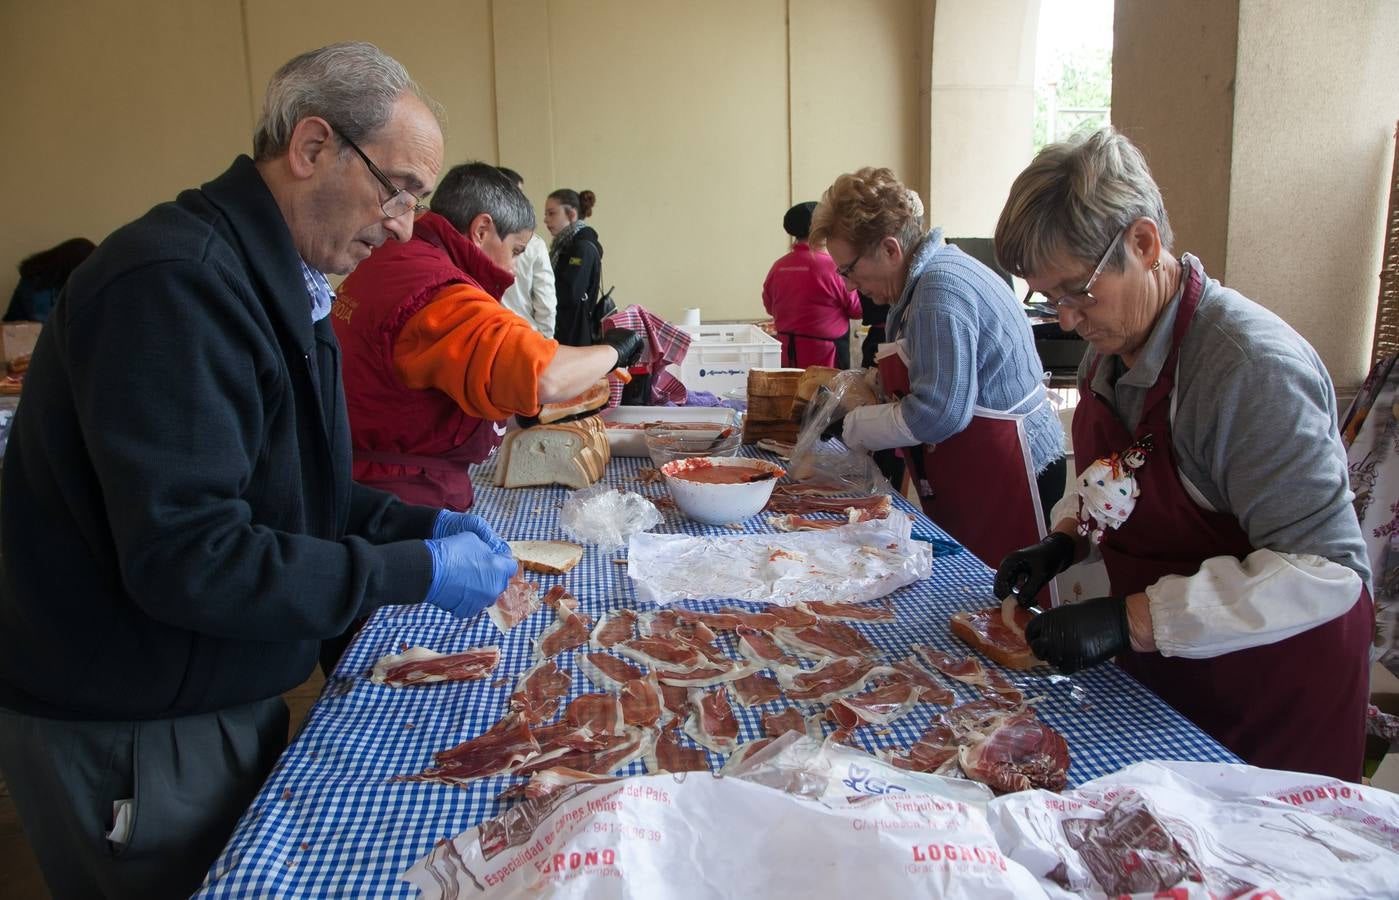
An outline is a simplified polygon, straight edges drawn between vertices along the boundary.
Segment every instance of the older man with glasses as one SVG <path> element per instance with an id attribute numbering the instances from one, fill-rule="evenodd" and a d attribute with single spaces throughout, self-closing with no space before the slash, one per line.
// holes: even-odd
<path id="1" fill-rule="evenodd" d="M 288 713 L 280 695 L 311 674 L 320 641 L 385 604 L 431 602 L 453 616 L 472 616 L 500 594 L 515 566 L 507 548 L 481 519 L 402 501 L 354 483 L 338 347 L 327 319 L 332 298 L 324 273 L 347 274 L 384 242 L 410 239 L 413 211 L 437 180 L 444 149 L 434 108 L 398 63 L 369 44 L 339 44 L 298 56 L 272 76 L 254 143 L 254 158 L 239 157 L 224 174 L 114 232 L 71 277 L 35 349 L 3 469 L 3 589 L 0 593 L 0 768 L 54 896 L 175 897 L 194 891 L 287 740 Z"/>

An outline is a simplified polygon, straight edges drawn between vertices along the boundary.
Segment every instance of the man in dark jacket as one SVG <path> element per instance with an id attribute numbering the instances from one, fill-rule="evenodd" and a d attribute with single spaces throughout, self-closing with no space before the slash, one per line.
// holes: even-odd
<path id="1" fill-rule="evenodd" d="M 500 593 L 515 565 L 504 545 L 479 518 L 417 506 L 354 484 L 338 347 L 326 317 L 332 297 L 323 272 L 346 274 L 384 240 L 410 238 L 413 210 L 437 180 L 444 149 L 437 117 L 401 66 L 369 44 L 342 44 L 301 55 L 273 75 L 254 143 L 255 159 L 240 156 L 226 173 L 114 232 L 70 278 L 39 340 L 4 462 L 0 542 L 5 563 L 0 594 L 0 767 L 54 896 L 187 896 L 198 884 L 285 744 L 288 712 L 279 695 L 305 680 L 316 661 L 318 642 L 384 604 L 430 602 L 457 616 L 473 615 Z"/>

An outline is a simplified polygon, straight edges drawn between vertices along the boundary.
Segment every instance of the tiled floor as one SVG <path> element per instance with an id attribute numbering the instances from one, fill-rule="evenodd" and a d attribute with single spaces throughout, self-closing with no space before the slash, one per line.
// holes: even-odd
<path id="1" fill-rule="evenodd" d="M 0 782 L 0 897 L 16 900 L 40 900 L 49 897 L 2 780 Z M 295 734 L 321 690 L 323 679 L 318 668 L 306 683 L 285 695 L 291 711 L 291 733 Z M 1371 782 L 1377 786 L 1399 794 L 1399 752 L 1394 752 L 1387 757 Z M 1383 669 L 1376 667 L 1374 690 L 1399 693 L 1399 681 Z"/>
<path id="2" fill-rule="evenodd" d="M 5 783 L 0 779 L 0 897 L 9 900 L 46 900 L 49 895 L 9 797 Z M 318 667 L 307 682 L 284 695 L 289 707 L 291 716 L 290 733 L 295 735 L 305 718 L 307 712 L 320 693 L 324 680 Z"/>

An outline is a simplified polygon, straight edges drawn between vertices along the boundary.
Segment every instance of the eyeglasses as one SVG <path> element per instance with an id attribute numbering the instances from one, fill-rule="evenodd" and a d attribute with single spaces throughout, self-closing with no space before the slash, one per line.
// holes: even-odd
<path id="1" fill-rule="evenodd" d="M 1114 238 L 1102 255 L 1087 281 L 1081 289 L 1069 292 L 1056 299 L 1052 299 L 1040 292 L 1032 291 L 1026 298 L 1026 304 L 1029 305 L 1035 293 L 1039 293 L 1045 300 L 1045 305 L 1056 314 L 1066 310 L 1076 311 L 1095 305 L 1099 300 L 1091 294 L 1091 290 L 1104 269 L 1113 252 L 1126 233 L 1127 228 L 1123 228 Z"/>
<path id="2" fill-rule="evenodd" d="M 336 127 L 332 125 L 332 130 L 342 140 L 361 158 L 372 175 L 390 194 L 389 198 L 381 203 L 381 208 L 387 218 L 397 218 L 409 212 L 419 213 L 426 212 L 428 207 L 420 202 L 418 197 L 409 191 L 393 184 L 387 177 L 355 143 Z"/>
<path id="3" fill-rule="evenodd" d="M 862 253 L 846 265 L 837 267 L 836 272 L 838 276 L 844 279 L 850 279 L 859 262 L 868 254 Z"/>

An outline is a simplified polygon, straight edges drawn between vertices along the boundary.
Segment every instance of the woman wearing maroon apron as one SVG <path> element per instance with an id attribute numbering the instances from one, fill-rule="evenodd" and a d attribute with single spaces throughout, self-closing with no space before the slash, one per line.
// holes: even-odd
<path id="1" fill-rule="evenodd" d="M 1252 765 L 1358 780 L 1361 770 L 1372 612 L 1365 558 L 1337 428 L 1334 389 L 1316 352 L 1278 317 L 1207 276 L 1199 259 L 1171 254 L 1172 234 L 1160 194 L 1139 151 L 1116 131 L 1105 130 L 1044 149 L 1015 182 L 995 233 L 998 259 L 1056 307 L 1062 327 L 1078 332 L 1092 347 L 1080 369 L 1081 398 L 1072 425 L 1077 474 L 1068 496 L 1054 509 L 1054 534 L 1008 557 L 997 572 L 996 595 L 1026 597 L 1084 555 L 1101 553 L 1113 594 L 1046 611 L 1025 632 L 1038 657 L 1068 672 L 1112 659 Z"/>
<path id="2" fill-rule="evenodd" d="M 928 516 L 988 565 L 996 565 L 1009 553 L 1044 536 L 1045 513 L 1064 488 L 1063 430 L 1042 383 L 1042 371 L 1026 316 L 1004 279 L 942 238 L 941 228 L 923 233 L 921 201 L 886 169 L 867 168 L 841 177 L 827 190 L 812 219 L 811 240 L 824 243 L 844 280 L 877 303 L 893 304 L 887 320 L 887 343 L 875 354 L 883 388 L 891 401 L 854 409 L 844 418 L 843 439 L 854 450 L 901 448 Z"/>

